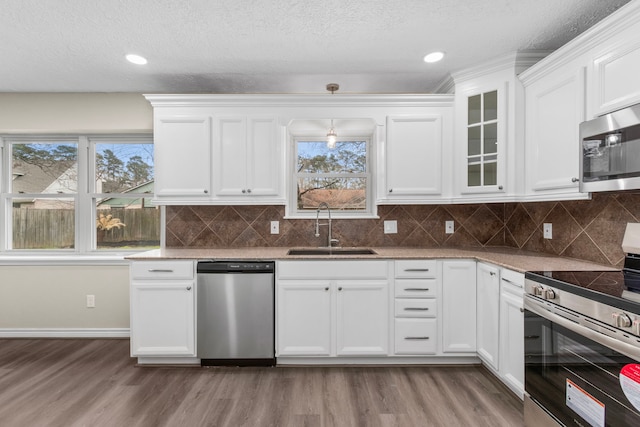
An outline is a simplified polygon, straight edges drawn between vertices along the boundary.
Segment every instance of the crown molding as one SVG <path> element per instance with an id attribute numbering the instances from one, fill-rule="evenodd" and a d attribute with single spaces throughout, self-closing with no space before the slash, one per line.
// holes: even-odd
<path id="1" fill-rule="evenodd" d="M 475 79 L 498 72 L 512 69 L 515 75 L 530 67 L 549 55 L 550 52 L 545 50 L 528 50 L 522 51 L 514 52 L 494 58 L 477 66 L 456 72 L 450 75 L 456 84 Z"/>
<path id="2" fill-rule="evenodd" d="M 374 107 L 393 105 L 400 106 L 452 106 L 454 101 L 453 95 L 447 94 L 331 94 L 327 95 L 287 94 L 144 94 L 145 98 L 150 102 L 153 107 L 285 107 L 313 106 L 334 107 L 354 106 L 363 107 L 369 106 Z"/>
<path id="3" fill-rule="evenodd" d="M 535 65 L 520 74 L 519 78 L 525 86 L 529 85 L 538 80 L 545 75 L 563 66 L 568 63 L 588 54 L 594 50 L 601 44 L 614 37 L 623 29 L 627 28 L 640 20 L 640 0 L 633 0 L 628 3 L 581 34 L 550 54 Z M 584 63 L 585 66 L 590 64 Z"/>

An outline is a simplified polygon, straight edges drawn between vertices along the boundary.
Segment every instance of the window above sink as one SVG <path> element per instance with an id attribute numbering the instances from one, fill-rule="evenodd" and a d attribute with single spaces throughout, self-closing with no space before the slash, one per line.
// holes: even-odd
<path id="1" fill-rule="evenodd" d="M 375 217 L 375 205 L 373 201 L 373 178 L 376 123 L 370 119 L 315 119 L 313 120 L 293 120 L 288 127 L 289 145 L 289 158 L 288 167 L 291 178 L 290 180 L 287 216 L 291 218 L 306 218 L 315 217 L 318 206 L 322 203 L 328 203 L 335 218 Z M 328 144 L 328 135 L 333 130 L 337 135 L 334 145 Z"/>

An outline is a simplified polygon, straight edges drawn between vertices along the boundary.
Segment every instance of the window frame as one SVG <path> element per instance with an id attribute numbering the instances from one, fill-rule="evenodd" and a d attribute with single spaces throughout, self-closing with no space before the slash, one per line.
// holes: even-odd
<path id="1" fill-rule="evenodd" d="M 119 134 L 20 134 L 0 135 L 0 255 L 43 256 L 59 257 L 72 256 L 102 256 L 125 255 L 139 252 L 144 249 L 97 249 L 96 227 L 96 201 L 107 195 L 118 194 L 118 197 L 129 198 L 152 198 L 154 193 L 96 193 L 95 183 L 96 163 L 96 144 L 110 142 L 115 144 L 142 143 L 153 145 L 153 133 Z M 36 196 L 40 198 L 52 198 L 56 199 L 73 198 L 75 202 L 74 241 L 74 249 L 14 249 L 12 239 L 12 200 L 17 194 L 10 191 L 12 176 L 12 147 L 16 143 L 58 142 L 77 143 L 77 193 L 55 195 L 26 193 L 25 196 Z M 163 231 L 161 226 L 159 248 L 163 242 Z M 164 211 L 160 210 L 161 224 L 164 216 Z"/>
<path id="2" fill-rule="evenodd" d="M 331 208 L 332 219 L 340 218 L 365 219 L 378 218 L 374 201 L 375 193 L 375 163 L 374 138 L 370 135 L 351 135 L 337 138 L 337 142 L 347 142 L 364 141 L 366 145 L 366 172 L 360 172 L 351 174 L 345 173 L 332 173 L 314 174 L 297 172 L 298 142 L 326 142 L 326 135 L 298 135 L 290 137 L 288 163 L 288 194 L 285 218 L 297 219 L 316 219 L 317 210 L 299 210 L 297 201 L 298 197 L 297 181 L 299 177 L 318 176 L 324 178 L 336 177 L 347 178 L 364 178 L 366 182 L 366 209 L 357 211 L 347 211 Z"/>

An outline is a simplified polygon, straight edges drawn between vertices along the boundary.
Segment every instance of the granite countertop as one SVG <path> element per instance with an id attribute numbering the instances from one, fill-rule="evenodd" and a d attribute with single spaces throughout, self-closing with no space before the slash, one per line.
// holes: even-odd
<path id="1" fill-rule="evenodd" d="M 530 271 L 573 270 L 617 270 L 616 268 L 595 263 L 533 252 L 523 251 L 510 248 L 441 248 L 385 247 L 371 248 L 377 253 L 370 255 L 324 255 L 320 256 L 304 255 L 286 255 L 289 248 L 281 247 L 252 247 L 250 248 L 231 248 L 227 249 L 211 248 L 187 249 L 172 248 L 158 249 L 127 256 L 129 260 L 209 259 L 220 260 L 328 260 L 347 259 L 351 260 L 394 259 L 472 259 L 508 268 L 520 272 Z"/>

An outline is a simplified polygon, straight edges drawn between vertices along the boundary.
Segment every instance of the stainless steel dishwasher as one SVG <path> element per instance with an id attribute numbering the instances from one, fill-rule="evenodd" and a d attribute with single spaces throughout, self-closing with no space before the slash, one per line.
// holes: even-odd
<path id="1" fill-rule="evenodd" d="M 202 365 L 266 366 L 275 365 L 274 312 L 274 262 L 259 262 L 199 261 L 197 269 L 197 352 Z"/>

